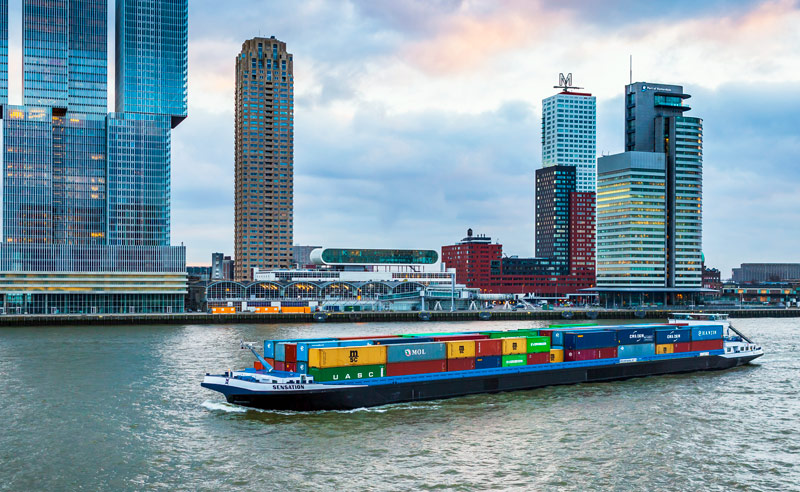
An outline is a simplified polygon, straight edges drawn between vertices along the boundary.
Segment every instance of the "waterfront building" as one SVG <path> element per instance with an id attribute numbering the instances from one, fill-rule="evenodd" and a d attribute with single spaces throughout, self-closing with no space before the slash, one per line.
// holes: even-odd
<path id="1" fill-rule="evenodd" d="M 565 275 L 569 270 L 570 236 L 570 194 L 576 191 L 576 167 L 560 165 L 541 168 L 535 171 L 535 185 L 536 189 L 535 204 L 535 254 L 537 258 L 549 258 L 551 264 L 558 269 L 552 273 L 559 275 Z"/>
<path id="2" fill-rule="evenodd" d="M 601 157 L 598 161 L 597 236 L 597 291 L 627 296 L 628 302 L 651 302 L 678 303 L 702 291 L 702 119 L 683 115 L 691 108 L 684 102 L 690 97 L 681 86 L 638 82 L 625 86 L 625 153 Z"/>
<path id="3" fill-rule="evenodd" d="M 562 92 L 542 100 L 542 119 L 541 130 L 542 152 L 542 163 L 545 168 L 552 166 L 571 166 L 575 168 L 576 192 L 595 192 L 596 186 L 596 98 L 589 93 L 572 91 L 580 88 L 572 87 L 572 73 L 564 78 L 562 73 L 560 88 Z"/>
<path id="4" fill-rule="evenodd" d="M 251 281 L 254 269 L 290 268 L 293 260 L 293 105 L 293 55 L 287 52 L 286 44 L 278 39 L 257 37 L 244 42 L 240 53 L 236 56 L 235 109 L 235 278 L 240 281 Z"/>
<path id="5" fill-rule="evenodd" d="M 742 263 L 739 268 L 732 268 L 732 281 L 738 284 L 757 282 L 780 282 L 790 280 L 800 280 L 800 264 L 796 263 Z"/>
<path id="6" fill-rule="evenodd" d="M 170 130 L 186 116 L 187 41 L 188 1 L 168 0 L 147 3 L 134 0 L 116 1 L 116 113 L 107 113 L 107 2 L 103 0 L 58 0 L 51 2 L 23 0 L 23 106 L 3 104 L 4 165 L 3 194 L 3 244 L 0 248 L 0 292 L 4 312 L 46 313 L 181 312 L 186 291 L 185 248 L 170 246 Z M 4 52 L 0 52 L 0 67 L 6 67 Z M 3 3 L 3 21 L 7 20 L 7 3 Z"/>
<path id="7" fill-rule="evenodd" d="M 234 265 L 235 263 L 230 256 L 225 255 L 222 253 L 212 253 L 212 260 L 210 280 L 216 280 L 227 279 L 229 280 L 234 278 Z"/>
<path id="8" fill-rule="evenodd" d="M 442 263 L 448 268 L 456 270 L 456 281 L 462 283 L 471 288 L 485 289 L 491 280 L 492 262 L 500 259 L 502 255 L 502 245 L 491 242 L 491 238 L 484 235 L 473 235 L 472 229 L 468 229 L 466 237 L 457 243 L 452 245 L 442 246 L 441 251 Z"/>
<path id="9" fill-rule="evenodd" d="M 298 309 L 304 310 L 353 311 L 391 309 L 397 310 L 424 309 L 449 309 L 454 300 L 457 307 L 465 308 L 474 302 L 473 308 L 478 308 L 477 290 L 455 283 L 455 272 L 443 270 L 436 265 L 440 256 L 436 251 L 426 250 L 337 248 L 317 248 L 309 255 L 315 269 L 255 269 L 253 282 L 221 281 L 208 282 L 206 290 L 207 308 L 213 312 L 232 312 L 241 311 L 274 312 Z"/>

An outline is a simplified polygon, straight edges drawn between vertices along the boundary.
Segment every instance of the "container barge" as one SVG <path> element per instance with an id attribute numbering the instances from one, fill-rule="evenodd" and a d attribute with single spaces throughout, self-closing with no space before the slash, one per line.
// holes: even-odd
<path id="1" fill-rule="evenodd" d="M 553 325 L 545 329 L 448 333 L 407 334 L 390 336 L 272 340 L 265 341 L 263 355 L 258 353 L 253 344 L 242 342 L 242 348 L 250 349 L 256 358 L 253 368 L 206 375 L 201 386 L 223 394 L 229 403 L 264 409 L 305 411 L 354 409 L 396 403 L 440 399 L 482 393 L 523 390 L 553 385 L 608 381 L 656 375 L 726 369 L 746 364 L 763 355 L 763 349 L 729 324 L 726 315 L 681 313 L 665 324 L 649 324 L 604 326 L 595 324 Z"/>

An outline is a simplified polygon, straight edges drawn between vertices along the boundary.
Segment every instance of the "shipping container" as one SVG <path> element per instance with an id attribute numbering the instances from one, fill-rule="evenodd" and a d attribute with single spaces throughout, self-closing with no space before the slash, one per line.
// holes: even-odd
<path id="1" fill-rule="evenodd" d="M 498 355 L 493 355 L 491 356 L 487 356 L 477 357 L 475 365 L 476 369 L 484 369 L 502 367 L 502 356 Z"/>
<path id="2" fill-rule="evenodd" d="M 370 340 L 388 338 L 397 338 L 398 336 L 402 337 L 407 335 L 373 335 L 371 336 L 339 337 L 336 339 L 341 341 L 360 340 Z"/>
<path id="3" fill-rule="evenodd" d="M 336 341 L 336 338 L 306 338 L 302 339 L 292 339 L 270 340 L 265 340 L 264 345 L 264 358 L 275 358 L 276 344 L 287 342 L 297 343 L 302 342 L 311 342 L 332 341 Z"/>
<path id="4" fill-rule="evenodd" d="M 511 331 L 491 332 L 483 332 L 486 334 L 492 339 L 511 338 L 515 338 L 533 336 L 540 336 L 539 330 L 509 330 Z"/>
<path id="5" fill-rule="evenodd" d="M 643 344 L 653 344 L 655 341 L 655 329 L 651 327 L 636 327 L 632 328 L 626 327 L 618 327 L 613 329 L 616 334 L 617 339 L 616 341 L 618 345 Z"/>
<path id="6" fill-rule="evenodd" d="M 689 342 L 691 341 L 691 328 L 674 328 L 672 329 L 656 329 L 655 334 L 655 344 L 669 344 Z"/>
<path id="7" fill-rule="evenodd" d="M 316 382 L 341 381 L 382 377 L 386 376 L 386 365 L 381 364 L 377 365 L 371 365 L 347 367 L 335 367 L 325 368 L 309 367 L 309 375 L 313 376 Z M 313 349 L 316 350 L 326 350 L 324 349 Z"/>
<path id="8" fill-rule="evenodd" d="M 255 361 L 254 364 L 254 368 L 257 370 L 263 370 L 265 369 L 263 365 L 260 361 Z"/>
<path id="9" fill-rule="evenodd" d="M 703 340 L 695 341 L 691 342 L 690 351 L 702 351 L 719 350 L 723 349 L 724 343 L 722 339 L 716 339 L 712 340 Z"/>
<path id="10" fill-rule="evenodd" d="M 503 338 L 502 341 L 502 355 L 527 354 L 527 342 L 526 338 Z"/>
<path id="11" fill-rule="evenodd" d="M 564 357 L 564 361 L 576 361 L 593 360 L 598 359 L 599 353 L 597 349 L 591 348 L 593 349 L 582 349 L 578 350 L 574 349 L 566 349 L 563 351 Z"/>
<path id="12" fill-rule="evenodd" d="M 281 361 L 275 361 L 274 366 L 273 366 L 275 370 L 281 371 L 285 371 L 286 369 L 285 362 Z"/>
<path id="13" fill-rule="evenodd" d="M 550 362 L 555 363 L 564 362 L 564 352 L 563 348 L 557 348 L 551 347 L 550 354 Z"/>
<path id="14" fill-rule="evenodd" d="M 447 364 L 445 359 L 439 360 L 426 360 L 407 362 L 402 362 L 386 363 L 386 376 L 395 376 L 444 372 L 447 370 Z"/>
<path id="15" fill-rule="evenodd" d="M 307 374 L 308 372 L 308 362 L 299 361 L 296 363 L 296 367 L 295 372 L 301 373 L 302 374 Z"/>
<path id="16" fill-rule="evenodd" d="M 579 329 L 585 327 L 594 327 L 598 326 L 598 323 L 588 322 L 584 323 L 560 324 L 552 324 L 548 326 L 549 329 L 566 328 L 574 328 Z"/>
<path id="17" fill-rule="evenodd" d="M 667 343 L 663 344 L 657 344 L 655 350 L 657 355 L 658 354 L 670 354 L 674 353 L 674 345 L 676 344 L 670 343 Z"/>
<path id="18" fill-rule="evenodd" d="M 285 370 L 291 372 L 295 372 L 296 370 L 296 362 L 291 363 L 287 362 L 285 364 Z"/>
<path id="19" fill-rule="evenodd" d="M 476 368 L 476 360 L 473 356 L 473 358 L 453 358 L 447 359 L 447 371 L 455 371 L 472 370 Z"/>
<path id="20" fill-rule="evenodd" d="M 524 366 L 527 365 L 527 353 L 520 353 L 522 354 L 504 355 L 502 357 L 502 367 Z"/>
<path id="21" fill-rule="evenodd" d="M 387 346 L 359 346 L 355 347 L 323 348 L 314 348 L 309 350 L 309 367 L 326 368 L 365 365 L 377 365 L 386 363 L 386 356 Z"/>
<path id="22" fill-rule="evenodd" d="M 273 358 L 266 358 L 266 357 L 264 358 L 267 363 L 274 367 L 275 362 Z"/>
<path id="23" fill-rule="evenodd" d="M 608 347 L 617 345 L 617 340 L 616 333 L 612 331 L 602 330 L 582 330 L 578 332 L 568 332 L 564 333 L 564 348 L 568 350 L 595 349 L 594 348 Z"/>
<path id="24" fill-rule="evenodd" d="M 722 325 L 708 325 L 706 326 L 694 326 L 690 328 L 692 333 L 691 338 L 692 342 L 699 341 L 721 339 L 723 335 L 723 329 Z"/>
<path id="25" fill-rule="evenodd" d="M 530 353 L 527 354 L 527 365 L 541 364 L 550 362 L 550 354 L 548 349 L 548 352 Z"/>
<path id="26" fill-rule="evenodd" d="M 498 356 L 502 355 L 502 340 L 496 339 L 491 339 L 487 340 L 475 340 L 476 355 L 477 357 L 492 356 Z"/>
<path id="27" fill-rule="evenodd" d="M 308 361 L 308 351 L 312 348 L 335 347 L 341 346 L 340 343 L 344 343 L 336 340 L 328 340 L 326 341 L 304 342 L 297 342 L 297 361 Z"/>
<path id="28" fill-rule="evenodd" d="M 642 357 L 655 355 L 655 348 L 654 344 L 629 344 L 627 345 L 620 345 L 618 348 L 618 354 L 619 358 Z"/>
<path id="29" fill-rule="evenodd" d="M 690 352 L 691 350 L 691 342 L 682 342 L 680 343 L 676 343 L 675 342 L 673 351 L 676 353 Z"/>
<path id="30" fill-rule="evenodd" d="M 446 345 L 442 342 L 429 342 L 427 343 L 410 343 L 386 346 L 386 351 L 387 363 L 400 363 L 416 361 L 438 360 L 446 358 Z"/>
<path id="31" fill-rule="evenodd" d="M 545 336 L 535 336 L 531 337 L 527 337 L 527 347 L 526 349 L 527 353 L 549 353 L 550 347 L 551 347 L 550 338 Z"/>
<path id="32" fill-rule="evenodd" d="M 288 363 L 297 361 L 297 343 L 286 343 L 281 345 L 285 346 L 284 351 L 285 356 L 283 360 Z M 277 353 L 278 348 L 276 348 Z"/>
<path id="33" fill-rule="evenodd" d="M 604 347 L 597 349 L 598 353 L 598 359 L 603 359 L 618 358 L 618 347 Z"/>
<path id="34" fill-rule="evenodd" d="M 475 345 L 475 340 L 468 340 L 466 341 L 451 341 L 445 342 L 447 346 L 447 359 L 466 358 L 474 358 L 476 354 Z"/>
<path id="35" fill-rule="evenodd" d="M 408 344 L 411 343 L 421 343 L 432 342 L 435 340 L 431 337 L 414 337 L 412 341 L 405 337 L 399 337 L 395 338 L 385 338 L 373 340 L 371 344 L 378 345 Z"/>

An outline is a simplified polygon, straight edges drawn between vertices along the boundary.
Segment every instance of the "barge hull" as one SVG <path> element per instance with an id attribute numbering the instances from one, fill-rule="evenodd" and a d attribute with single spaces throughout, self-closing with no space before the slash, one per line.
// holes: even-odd
<path id="1" fill-rule="evenodd" d="M 622 363 L 615 361 L 611 364 L 606 365 L 480 376 L 438 380 L 424 380 L 405 383 L 385 384 L 375 384 L 319 391 L 230 393 L 231 387 L 220 388 L 203 385 L 224 393 L 229 403 L 262 409 L 306 411 L 333 410 L 346 410 L 390 404 L 442 399 L 475 394 L 524 390 L 556 385 L 611 381 L 647 376 L 727 369 L 745 364 L 758 357 L 758 355 L 730 358 L 719 355 Z"/>

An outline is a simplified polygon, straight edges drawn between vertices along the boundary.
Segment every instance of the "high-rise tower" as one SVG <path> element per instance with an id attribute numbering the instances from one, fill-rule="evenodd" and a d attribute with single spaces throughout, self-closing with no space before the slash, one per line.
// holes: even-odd
<path id="1" fill-rule="evenodd" d="M 290 268 L 292 263 L 293 221 L 293 56 L 287 52 L 286 44 L 274 38 L 258 38 L 246 41 L 236 59 L 235 156 L 235 280 L 252 280 L 253 268 Z"/>
<path id="2" fill-rule="evenodd" d="M 589 93 L 572 91 L 581 88 L 572 86 L 572 73 L 565 77 L 561 73 L 560 87 L 562 92 L 542 100 L 542 163 L 544 167 L 563 165 L 576 167 L 576 186 L 578 192 L 596 192 L 596 98 Z"/>
<path id="3" fill-rule="evenodd" d="M 3 100 L 4 163 L 3 188 L 3 243 L 0 247 L 0 303 L 6 312 L 50 313 L 169 312 L 182 310 L 186 287 L 185 248 L 170 246 L 170 130 L 186 116 L 187 0 L 116 0 L 118 113 L 107 113 L 107 0 L 23 0 L 23 106 L 10 106 Z"/>

